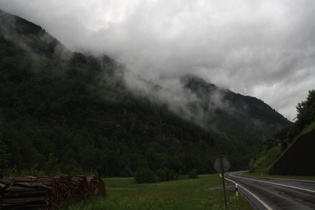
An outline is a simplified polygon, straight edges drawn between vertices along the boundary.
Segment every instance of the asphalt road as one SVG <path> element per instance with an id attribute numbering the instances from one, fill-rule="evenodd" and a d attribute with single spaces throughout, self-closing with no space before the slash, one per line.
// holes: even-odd
<path id="1" fill-rule="evenodd" d="M 245 195 L 253 205 L 254 209 L 267 209 L 282 210 L 280 209 L 289 210 L 315 210 L 315 181 L 297 180 L 288 179 L 270 178 L 261 178 L 242 176 L 241 175 L 242 172 L 227 172 L 224 177 L 240 185 L 238 186 L 239 192 Z"/>

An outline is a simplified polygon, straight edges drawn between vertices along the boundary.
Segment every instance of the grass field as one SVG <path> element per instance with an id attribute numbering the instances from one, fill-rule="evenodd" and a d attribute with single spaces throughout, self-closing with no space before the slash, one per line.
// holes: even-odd
<path id="1" fill-rule="evenodd" d="M 149 184 L 136 184 L 133 178 L 105 178 L 104 181 L 107 188 L 107 195 L 103 197 L 95 198 L 89 200 L 74 203 L 64 208 L 69 210 L 84 209 L 91 209 L 126 210 L 159 210 L 163 209 L 178 210 L 189 210 L 224 209 L 224 199 L 221 178 L 217 175 L 200 175 L 198 179 L 187 179 Z M 234 190 L 227 190 L 228 209 L 241 209 L 243 210 L 252 209 L 246 199 L 242 196 L 236 197 Z"/>

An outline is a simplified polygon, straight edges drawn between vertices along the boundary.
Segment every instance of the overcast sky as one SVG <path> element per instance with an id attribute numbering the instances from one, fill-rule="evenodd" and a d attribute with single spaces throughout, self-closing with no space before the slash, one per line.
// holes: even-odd
<path id="1" fill-rule="evenodd" d="M 254 96 L 263 100 L 290 120 L 296 116 L 296 105 L 307 97 L 308 91 L 315 88 L 315 0 L 307 0 L 290 1 L 284 0 L 151 0 L 45 0 L 0 0 L 0 9 L 29 20 L 41 26 L 71 50 L 80 51 L 89 51 L 93 53 L 105 53 L 125 64 L 132 71 L 152 80 L 175 78 L 188 74 L 195 74 L 216 85 L 246 95 Z"/>

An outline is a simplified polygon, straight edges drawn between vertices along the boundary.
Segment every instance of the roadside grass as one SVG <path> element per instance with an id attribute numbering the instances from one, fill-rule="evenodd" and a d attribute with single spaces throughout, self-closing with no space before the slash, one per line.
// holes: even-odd
<path id="1" fill-rule="evenodd" d="M 266 172 L 270 170 L 269 169 L 275 161 L 275 160 L 281 156 L 282 152 L 281 147 L 279 146 L 275 146 L 269 150 L 260 152 L 258 157 L 256 157 L 257 159 L 255 162 L 254 167 L 260 171 L 262 172 Z"/>
<path id="2" fill-rule="evenodd" d="M 188 179 L 172 181 L 147 184 L 136 184 L 133 178 L 105 178 L 104 181 L 107 188 L 107 195 L 102 197 L 95 198 L 83 201 L 78 201 L 67 206 L 63 209 L 72 210 L 76 210 L 80 209 L 89 210 L 99 209 L 122 210 L 151 210 L 172 209 L 190 210 L 225 209 L 221 178 L 217 175 L 199 175 L 199 179 Z M 252 208 L 246 199 L 242 196 L 235 197 L 235 190 L 227 190 L 228 209 L 239 209 L 246 210 Z"/>
<path id="3" fill-rule="evenodd" d="M 249 176 L 251 176 L 267 178 L 278 178 L 291 179 L 308 180 L 315 180 L 315 176 L 298 176 L 282 175 L 270 175 L 267 173 L 262 172 L 252 173 L 246 172 L 242 175 Z"/>

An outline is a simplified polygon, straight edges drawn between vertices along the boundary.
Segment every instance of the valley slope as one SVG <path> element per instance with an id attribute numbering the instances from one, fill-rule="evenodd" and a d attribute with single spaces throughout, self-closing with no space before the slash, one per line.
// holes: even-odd
<path id="1" fill-rule="evenodd" d="M 190 115 L 180 115 L 181 111 L 170 109 L 170 101 L 154 100 L 146 95 L 137 94 L 125 84 L 125 67 L 106 55 L 98 56 L 71 52 L 39 26 L 21 18 L 13 16 L 4 12 L 0 12 L 1 27 L 0 32 L 0 130 L 1 134 L 0 141 L 1 175 L 7 175 L 14 171 L 21 171 L 27 168 L 27 173 L 65 173 L 72 174 L 96 172 L 102 176 L 130 176 L 140 168 L 148 168 L 155 172 L 161 169 L 168 168 L 179 174 L 185 174 L 194 169 L 198 169 L 199 173 L 214 172 L 212 162 L 217 155 L 224 154 L 231 158 L 232 170 L 247 168 L 249 156 L 262 142 L 283 126 L 291 123 L 259 99 L 240 95 L 227 90 L 223 90 L 196 77 L 188 76 L 182 79 L 183 90 L 192 97 L 182 106 L 190 112 Z M 150 84 L 158 89 L 163 87 Z"/>

